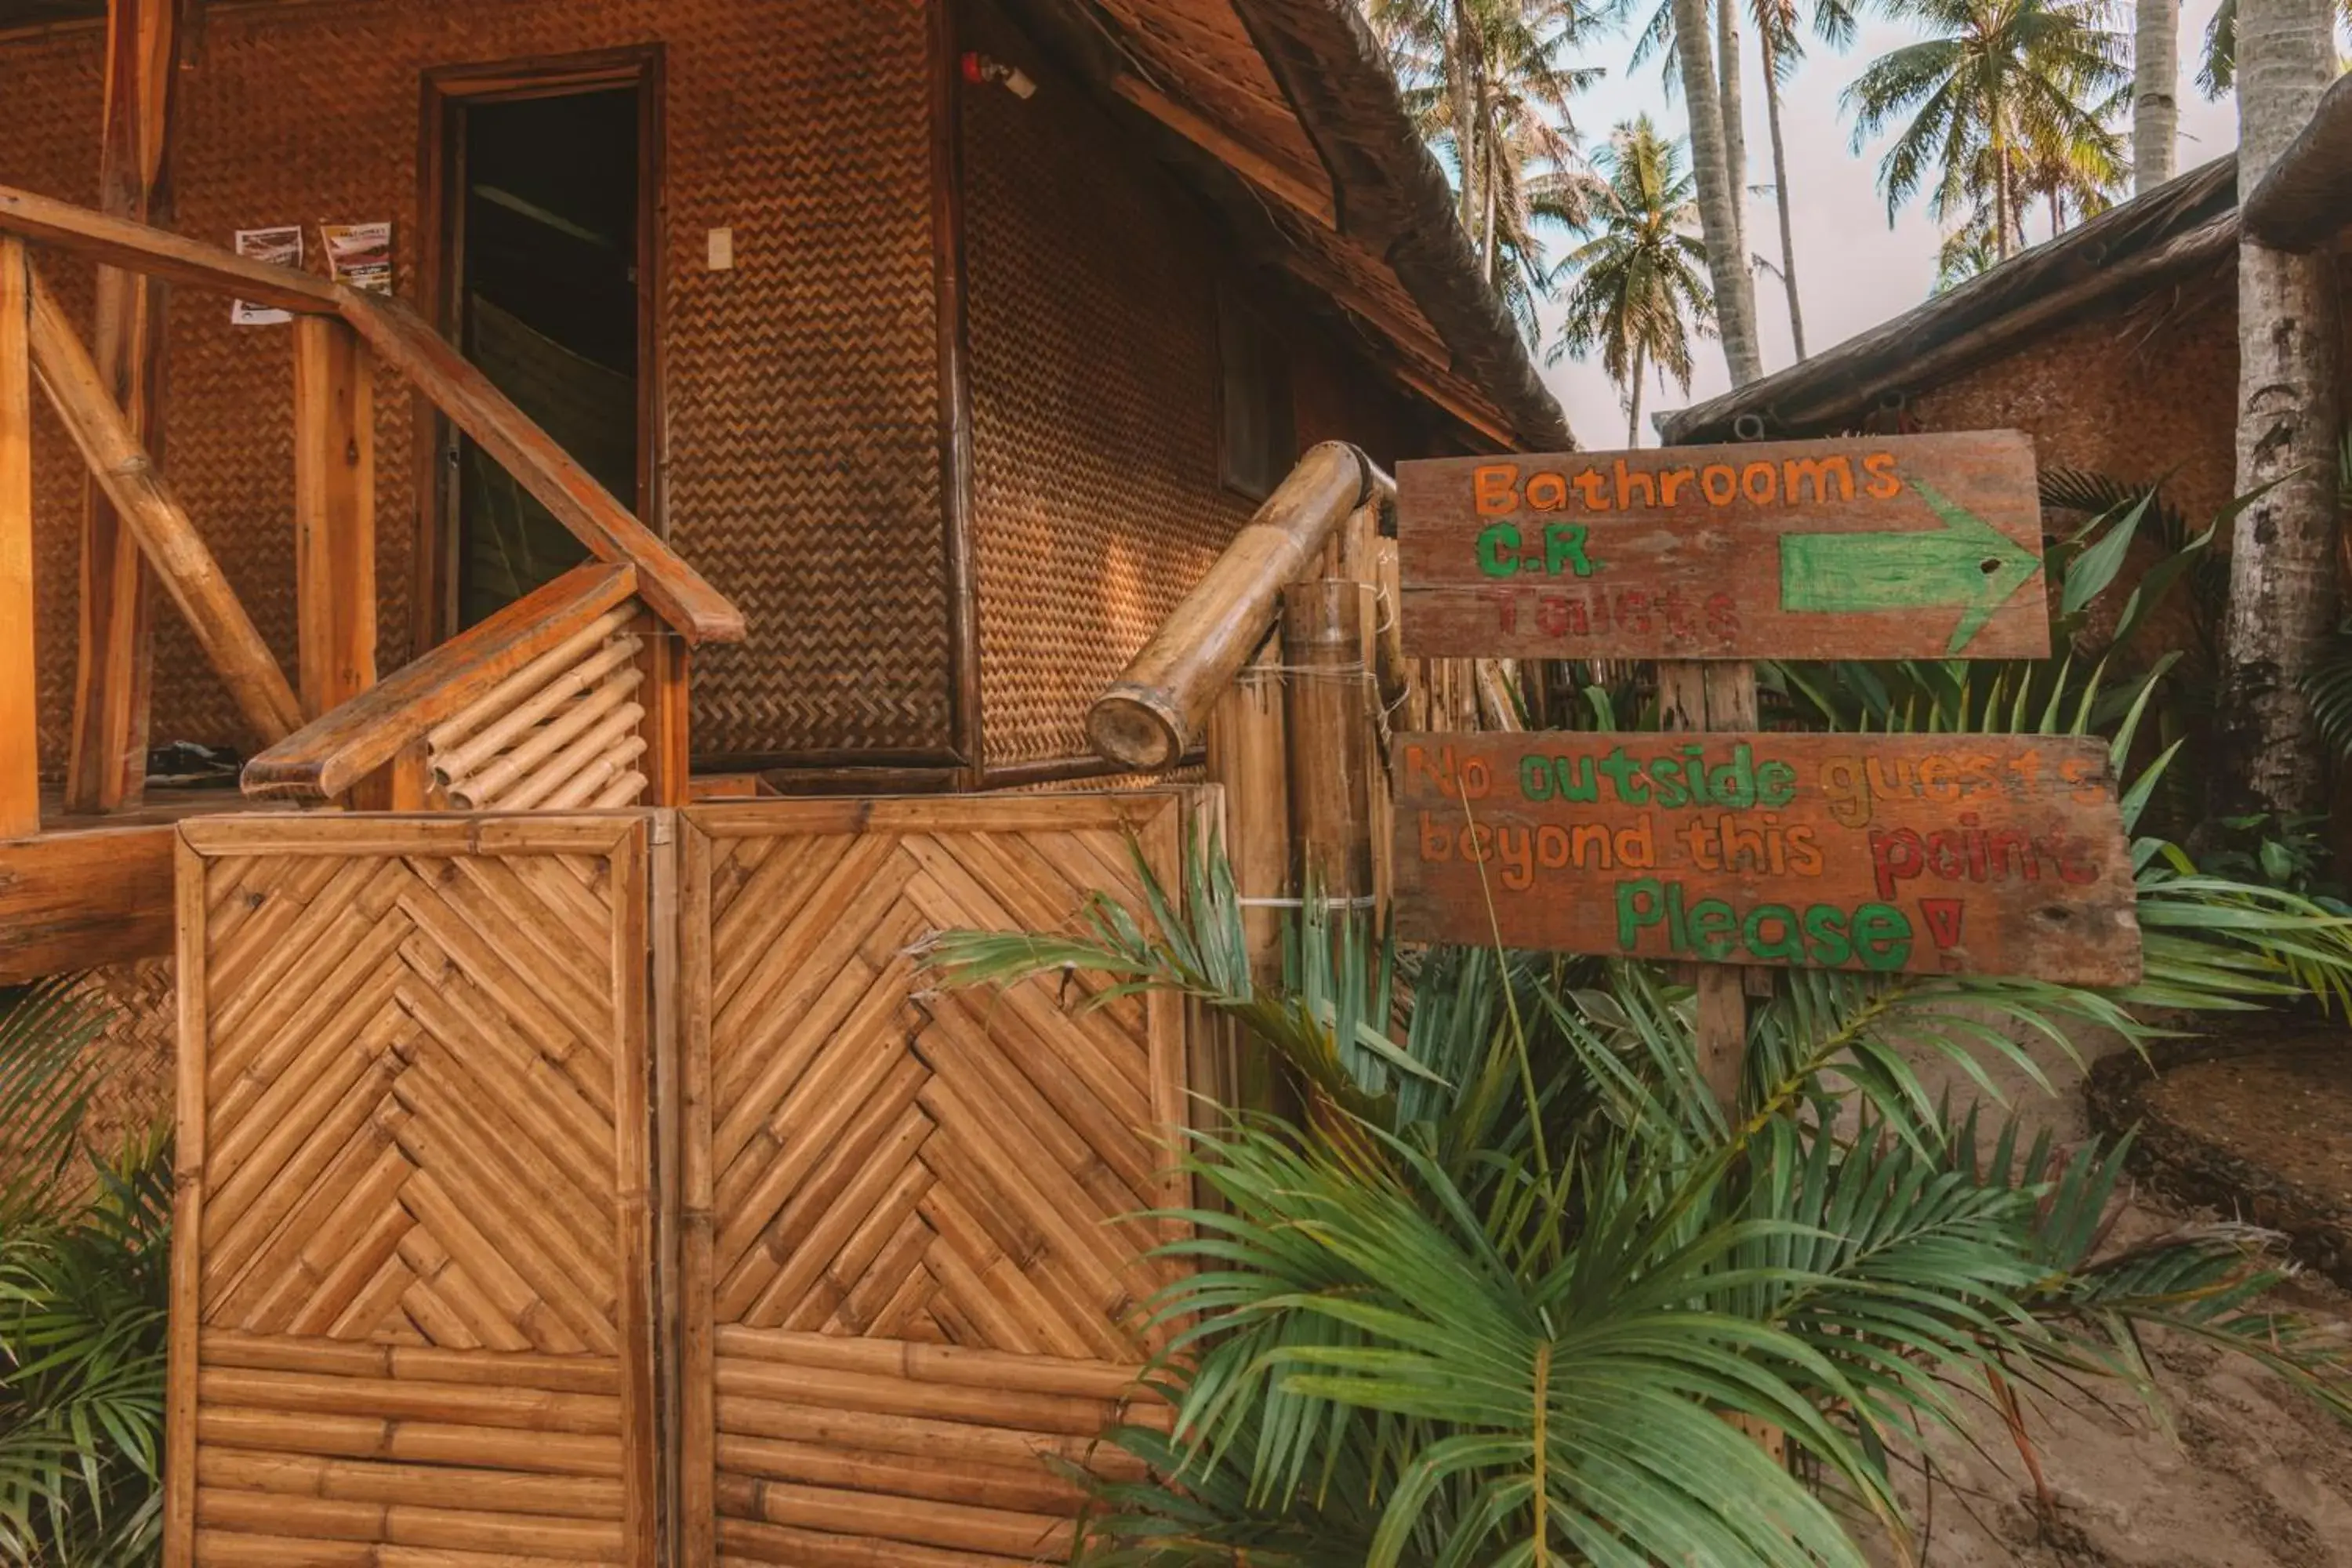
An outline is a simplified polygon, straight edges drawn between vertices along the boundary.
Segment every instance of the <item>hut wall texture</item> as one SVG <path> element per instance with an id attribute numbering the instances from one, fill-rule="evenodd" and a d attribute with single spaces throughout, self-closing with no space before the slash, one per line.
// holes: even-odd
<path id="1" fill-rule="evenodd" d="M 1408 416 L 1324 327 L 1271 303 L 1266 289 L 1223 247 L 1211 217 L 1165 171 L 1117 130 L 1078 86 L 1060 78 L 992 3 L 961 4 L 963 46 L 1019 66 L 1043 86 L 1026 101 L 993 86 L 966 89 L 963 133 L 984 754 L 991 766 L 1088 755 L 1083 713 L 1253 513 L 1256 502 L 1220 483 L 1217 294 L 1221 275 L 1276 324 L 1290 373 L 1298 443 L 1348 438 L 1390 462 Z"/>
<path id="2" fill-rule="evenodd" d="M 224 244 L 241 228 L 325 221 L 394 221 L 401 293 L 413 296 L 418 266 L 420 73 L 432 66 L 519 59 L 660 41 L 667 48 L 667 469 L 668 537 L 748 614 L 751 645 L 713 653 L 697 667 L 697 750 L 708 752 L 835 747 L 942 747 L 948 743 L 947 615 L 940 498 L 928 79 L 922 5 L 806 0 L 299 0 L 292 4 L 208 5 L 199 53 L 181 79 L 176 227 Z M 226 301 L 182 293 L 173 307 L 166 468 L 271 647 L 293 667 L 290 348 L 286 328 L 231 328 Z M 87 204 L 95 197 L 101 37 L 86 27 L 0 44 L 0 180 Z M 39 445 L 42 743 L 52 768 L 63 752 L 72 672 L 79 468 L 58 430 Z M 379 383 L 380 660 L 389 669 L 409 658 L 412 495 L 409 403 L 388 376 Z M 166 604 L 158 603 L 153 737 L 246 746 L 234 710 Z M 735 229 L 736 269 L 706 270 L 705 232 Z"/>
<path id="3" fill-rule="evenodd" d="M 2087 318 L 2042 335 L 2025 346 L 1913 396 L 1906 412 L 1919 429 L 2018 428 L 2032 434 L 2041 468 L 2085 469 L 2132 484 L 2167 479 L 2167 498 L 2200 526 L 2226 502 L 2233 489 L 2237 362 L 2235 291 L 2228 269 L 2155 297 L 2129 310 Z"/>
<path id="4" fill-rule="evenodd" d="M 327 222 L 394 221 L 399 292 L 417 292 L 421 73 L 438 66 L 508 61 L 660 42 L 666 50 L 665 529 L 673 543 L 747 612 L 750 641 L 697 662 L 694 745 L 698 755 L 946 751 L 950 731 L 925 6 L 795 0 L 215 0 L 181 85 L 175 227 L 226 245 L 237 228 Z M 1044 60 L 990 0 L 955 0 L 966 45 L 1019 63 L 1047 88 L 1027 101 L 992 86 L 964 89 L 963 159 L 986 760 L 991 764 L 1084 755 L 1083 711 L 1254 509 L 1218 480 L 1217 279 L 1255 293 L 1204 209 Z M 280 661 L 294 666 L 290 346 L 287 328 L 232 328 L 226 300 L 181 291 L 172 305 L 165 468 Z M 0 180 L 85 204 L 95 200 L 101 35 L 85 26 L 0 41 Z M 52 773 L 62 763 L 73 679 L 81 467 L 45 409 L 37 446 L 41 751 Z M 1330 328 L 1272 305 L 1291 363 L 1299 441 L 1347 437 L 1391 462 L 1421 427 Z M 388 373 L 378 380 L 380 667 L 411 658 L 410 585 L 415 575 L 411 400 Z M 235 710 L 166 600 L 157 597 L 153 738 L 248 748 Z M 53 255 L 44 268 L 87 324 L 88 270 Z M 734 229 L 736 268 L 707 270 L 705 232 Z"/>

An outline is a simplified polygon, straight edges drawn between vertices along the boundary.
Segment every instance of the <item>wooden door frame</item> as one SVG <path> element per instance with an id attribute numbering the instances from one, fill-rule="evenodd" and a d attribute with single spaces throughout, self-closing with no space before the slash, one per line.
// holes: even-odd
<path id="1" fill-rule="evenodd" d="M 457 286 L 463 254 L 463 207 L 457 201 L 456 179 L 465 150 L 463 110 L 477 105 L 630 88 L 638 91 L 637 326 L 638 485 L 628 503 L 650 530 L 666 539 L 666 48 L 656 42 L 613 49 L 428 68 L 422 77 L 417 308 L 443 336 L 458 342 Z M 419 655 L 457 632 L 458 533 L 452 426 L 427 400 L 415 399 L 412 456 L 416 500 L 415 574 L 412 600 L 413 650 Z"/>

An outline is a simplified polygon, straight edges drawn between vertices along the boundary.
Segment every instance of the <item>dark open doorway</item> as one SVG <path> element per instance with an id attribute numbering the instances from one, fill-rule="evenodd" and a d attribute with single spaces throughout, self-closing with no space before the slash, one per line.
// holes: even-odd
<path id="1" fill-rule="evenodd" d="M 438 219 L 436 310 L 446 331 L 509 397 L 616 497 L 652 520 L 655 382 L 653 188 L 657 179 L 657 57 L 637 56 L 436 72 L 427 81 L 428 135 L 437 143 L 428 163 L 439 184 L 425 209 Z M 580 563 L 586 553 L 575 538 L 468 438 L 442 423 L 436 427 L 426 592 L 428 642 L 471 625 Z"/>

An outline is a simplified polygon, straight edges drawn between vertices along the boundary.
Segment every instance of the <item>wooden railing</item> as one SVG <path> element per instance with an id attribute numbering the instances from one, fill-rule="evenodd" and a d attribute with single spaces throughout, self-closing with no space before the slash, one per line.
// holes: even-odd
<path id="1" fill-rule="evenodd" d="M 1088 733 L 1099 755 L 1140 772 L 1171 768 L 1204 743 L 1210 776 L 1224 787 L 1224 844 L 1244 908 L 1254 966 L 1267 973 L 1281 965 L 1282 910 L 1297 906 L 1308 886 L 1331 904 L 1358 909 L 1384 904 L 1390 888 L 1388 740 L 1392 730 L 1518 728 L 1513 669 L 1491 661 L 1408 661 L 1399 631 L 1396 543 L 1380 526 L 1395 501 L 1394 482 L 1357 447 L 1335 441 L 1311 448 L 1089 711 Z"/>
<path id="2" fill-rule="evenodd" d="M 688 649 L 703 643 L 740 641 L 743 616 L 406 306 L 144 226 L 0 185 L 0 626 L 31 624 L 28 383 L 37 380 L 264 748 L 244 771 L 248 795 L 406 808 L 448 805 L 515 809 L 684 800 Z M 289 681 L 31 260 L 34 245 L 295 313 L 299 690 Z M 372 359 L 389 365 L 583 542 L 593 560 L 375 684 Z M 36 780 L 30 658 L 0 673 L 0 838 L 23 823 Z"/>

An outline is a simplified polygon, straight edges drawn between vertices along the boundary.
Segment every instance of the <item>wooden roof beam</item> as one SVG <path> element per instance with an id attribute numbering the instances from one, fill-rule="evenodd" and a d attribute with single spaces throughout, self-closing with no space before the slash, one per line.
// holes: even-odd
<path id="1" fill-rule="evenodd" d="M 1203 116 L 1129 73 L 1114 76 L 1110 85 L 1119 97 L 1227 165 L 1259 190 L 1328 230 L 1338 231 L 1337 206 L 1327 186 L 1271 155 L 1250 146 Z"/>

